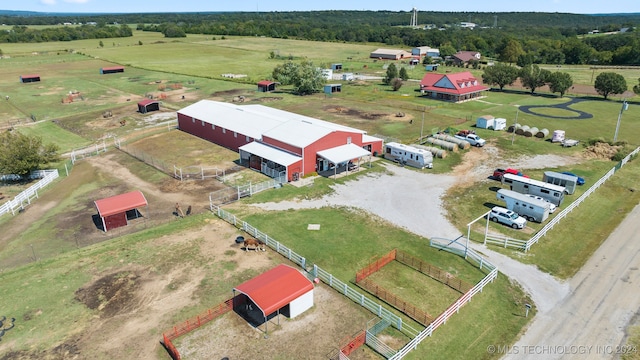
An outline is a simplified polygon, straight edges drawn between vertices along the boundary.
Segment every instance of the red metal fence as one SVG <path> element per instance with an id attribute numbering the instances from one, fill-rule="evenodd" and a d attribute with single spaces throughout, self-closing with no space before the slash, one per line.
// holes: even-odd
<path id="1" fill-rule="evenodd" d="M 180 360 L 180 354 L 172 343 L 173 340 L 195 329 L 232 310 L 233 308 L 233 299 L 231 298 L 220 304 L 215 307 L 209 309 L 205 312 L 185 321 L 184 323 L 174 326 L 170 330 L 163 332 L 163 343 L 167 351 L 173 360 Z"/>
<path id="2" fill-rule="evenodd" d="M 366 340 L 366 331 L 362 330 L 352 339 L 345 345 L 341 347 L 341 351 L 344 355 L 348 356 L 349 355 L 354 351 L 361 346 L 365 344 Z"/>
<path id="3" fill-rule="evenodd" d="M 437 267 L 427 263 L 400 250 L 397 250 L 395 260 L 420 272 L 464 294 L 474 286 Z"/>
<path id="4" fill-rule="evenodd" d="M 427 326 L 433 322 L 434 318 L 426 312 L 420 309 L 391 292 L 376 284 L 372 281 L 368 279 L 364 279 L 357 284 L 380 299 L 391 305 L 405 314 L 423 325 Z"/>
<path id="5" fill-rule="evenodd" d="M 364 268 L 356 272 L 356 283 L 357 283 L 366 278 L 370 275 L 378 271 L 383 267 L 392 261 L 396 258 L 396 248 L 380 259 L 368 265 Z"/>

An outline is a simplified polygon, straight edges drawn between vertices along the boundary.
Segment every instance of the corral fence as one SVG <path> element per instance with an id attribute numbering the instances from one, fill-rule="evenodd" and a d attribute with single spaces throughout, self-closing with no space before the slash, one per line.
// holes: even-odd
<path id="1" fill-rule="evenodd" d="M 422 273 L 439 282 L 446 285 L 455 290 L 461 293 L 465 293 L 472 288 L 472 285 L 435 266 L 421 260 L 401 250 L 395 250 L 395 260 Z"/>
<path id="2" fill-rule="evenodd" d="M 514 248 L 520 250 L 525 250 L 528 241 L 512 238 L 504 235 L 498 234 L 491 234 L 487 233 L 485 236 L 484 244 L 491 244 L 501 246 L 505 248 L 509 247 Z"/>
<path id="3" fill-rule="evenodd" d="M 96 156 L 107 151 L 106 141 L 104 139 L 101 143 L 97 143 L 84 148 L 78 149 L 71 150 L 70 157 L 73 165 L 77 161 L 83 159 L 94 156 Z"/>
<path id="4" fill-rule="evenodd" d="M 381 300 L 392 306 L 416 321 L 426 326 L 433 322 L 434 318 L 426 312 L 418 308 L 411 303 L 406 301 L 402 298 L 390 291 L 386 289 L 367 278 L 365 278 L 357 283 L 360 287 L 366 290 Z"/>
<path id="5" fill-rule="evenodd" d="M 0 206 L 0 216 L 11 211 L 12 216 L 18 211 L 22 210 L 34 200 L 38 198 L 38 190 L 43 188 L 59 177 L 59 173 L 57 169 L 52 170 L 43 170 L 33 171 L 28 177 L 32 179 L 42 178 L 38 182 L 23 191 L 12 199 Z M 19 180 L 21 177 L 17 175 L 10 175 L 2 175 L 2 180 Z"/>
<path id="6" fill-rule="evenodd" d="M 456 241 L 452 241 L 448 239 L 436 238 L 430 239 L 430 246 L 445 251 L 453 253 L 465 258 L 469 262 L 473 264 L 483 271 L 488 273 L 484 278 L 463 295 L 414 338 L 392 356 L 388 359 L 393 360 L 401 359 L 411 351 L 415 349 L 425 338 L 431 336 L 436 329 L 445 323 L 450 317 L 459 312 L 460 308 L 471 301 L 472 297 L 481 292 L 485 286 L 492 282 L 497 277 L 498 271 L 497 267 L 490 263 L 477 253 Z"/>
<path id="7" fill-rule="evenodd" d="M 152 166 L 158 170 L 167 174 L 173 177 L 173 165 L 169 164 L 164 161 L 153 156 L 143 151 L 132 146 L 130 146 L 116 142 L 116 148 L 143 162 L 148 165 Z"/>
<path id="8" fill-rule="evenodd" d="M 466 247 L 458 242 L 440 238 L 431 238 L 430 246 L 440 250 L 445 251 L 461 256 L 467 261 L 486 273 L 485 277 L 462 296 L 422 331 L 418 331 L 405 323 L 400 317 L 351 287 L 346 283 L 336 278 L 330 273 L 314 264 L 311 270 L 311 275 L 319 279 L 348 298 L 364 307 L 383 320 L 412 339 L 401 349 L 394 354 L 388 359 L 401 359 L 408 353 L 416 348 L 422 340 L 432 335 L 433 331 L 443 324 L 478 293 L 482 292 L 483 288 L 490 283 L 497 277 L 498 269 L 473 250 Z M 283 255 L 306 270 L 306 259 L 244 221 L 239 220 L 236 216 L 222 209 L 218 206 L 212 206 L 212 211 L 215 215 L 261 240 L 272 249 Z M 338 359 L 349 359 L 341 351 Z"/>
<path id="9" fill-rule="evenodd" d="M 210 208 L 213 212 L 215 207 L 236 201 L 244 197 L 253 195 L 266 190 L 282 186 L 282 184 L 287 182 L 287 178 L 283 175 L 279 177 L 259 183 L 253 183 L 249 182 L 248 184 L 225 188 L 211 193 L 209 195 Z"/>
<path id="10" fill-rule="evenodd" d="M 163 338 L 162 342 L 165 348 L 173 360 L 180 360 L 180 354 L 171 341 L 179 337 L 188 333 L 202 326 L 233 309 L 233 299 L 228 299 L 222 303 L 190 319 L 163 332 Z"/>

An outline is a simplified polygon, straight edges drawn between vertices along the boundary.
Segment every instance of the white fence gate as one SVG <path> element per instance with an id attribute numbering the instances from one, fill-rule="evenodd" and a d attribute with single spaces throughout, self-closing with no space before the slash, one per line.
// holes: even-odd
<path id="1" fill-rule="evenodd" d="M 55 170 L 41 170 L 32 172 L 29 177 L 32 178 L 42 178 L 41 180 L 16 196 L 15 198 L 0 206 L 0 216 L 11 211 L 13 216 L 18 209 L 24 209 L 24 207 L 30 204 L 32 200 L 38 198 L 38 190 L 46 186 L 60 176 L 57 169 Z"/>

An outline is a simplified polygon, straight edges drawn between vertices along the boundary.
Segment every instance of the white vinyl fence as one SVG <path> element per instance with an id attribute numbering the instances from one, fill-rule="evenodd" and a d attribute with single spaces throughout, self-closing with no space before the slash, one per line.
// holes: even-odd
<path id="1" fill-rule="evenodd" d="M 46 186 L 60 176 L 57 169 L 55 170 L 41 170 L 35 171 L 30 174 L 29 178 L 42 178 L 41 180 L 16 196 L 16 197 L 1 205 L 0 208 L 0 216 L 10 212 L 15 215 L 16 211 L 20 210 L 31 203 L 32 200 L 38 198 L 38 190 Z M 3 175 L 7 177 L 12 175 Z"/>

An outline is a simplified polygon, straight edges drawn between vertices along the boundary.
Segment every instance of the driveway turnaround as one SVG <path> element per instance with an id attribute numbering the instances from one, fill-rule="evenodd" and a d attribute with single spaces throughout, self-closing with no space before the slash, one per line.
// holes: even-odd
<path id="1" fill-rule="evenodd" d="M 561 104 L 553 105 L 534 105 L 520 106 L 519 109 L 521 111 L 532 115 L 550 118 L 556 119 L 577 120 L 582 120 L 594 118 L 592 114 L 570 108 L 570 105 L 584 101 L 588 101 L 580 98 L 574 98 L 569 101 L 565 103 Z M 537 108 L 554 108 L 561 109 L 573 112 L 577 114 L 576 116 L 557 116 L 542 114 L 531 110 Z"/>

